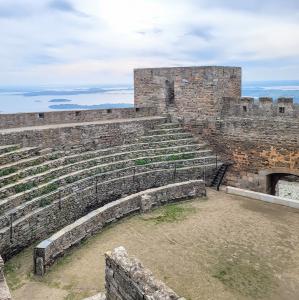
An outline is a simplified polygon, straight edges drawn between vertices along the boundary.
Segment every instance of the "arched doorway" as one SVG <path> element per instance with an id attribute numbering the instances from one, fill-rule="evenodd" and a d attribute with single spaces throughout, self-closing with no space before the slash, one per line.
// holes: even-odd
<path id="1" fill-rule="evenodd" d="M 173 80 L 172 80 L 166 80 L 165 83 L 165 95 L 166 107 L 169 107 L 174 106 L 175 102 L 174 82 Z"/>

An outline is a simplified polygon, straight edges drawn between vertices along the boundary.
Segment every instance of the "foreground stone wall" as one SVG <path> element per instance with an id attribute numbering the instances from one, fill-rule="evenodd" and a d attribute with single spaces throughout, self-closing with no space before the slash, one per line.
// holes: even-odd
<path id="1" fill-rule="evenodd" d="M 117 119 L 126 118 L 130 118 L 152 116 L 156 115 L 157 109 L 148 107 L 146 108 L 140 108 L 135 108 L 112 109 L 90 110 L 62 111 L 28 113 L 6 114 L 0 114 L 0 129 L 21 127 L 34 126 L 48 125 L 53 124 L 76 123 L 88 122 L 95 121 Z"/>
<path id="2" fill-rule="evenodd" d="M 135 105 L 139 107 L 155 107 L 161 112 L 166 112 L 170 111 L 178 118 L 196 118 L 204 116 L 215 116 L 219 114 L 221 109 L 220 104 L 222 97 L 241 97 L 241 68 L 233 67 L 179 67 L 177 68 L 136 69 L 134 73 Z"/>
<path id="3" fill-rule="evenodd" d="M 145 118 L 118 119 L 120 120 L 101 121 L 90 123 L 55 125 L 51 125 L 36 127 L 31 127 L 12 129 L 6 129 L 0 130 L 0 145 L 19 144 L 26 147 L 29 146 L 37 146 L 45 148 L 49 147 L 54 148 L 65 148 L 70 147 L 73 145 L 80 145 L 84 147 L 91 148 L 96 146 L 99 147 L 116 146 L 131 142 L 139 136 L 143 135 L 146 130 L 152 129 L 155 125 L 163 123 L 167 120 L 162 117 L 143 117 Z"/>
<path id="4" fill-rule="evenodd" d="M 106 253 L 106 273 L 105 277 L 106 281 L 106 288 L 107 292 L 106 294 L 107 300 L 126 300 L 131 299 L 138 300 L 144 299 L 167 300 L 185 300 L 168 287 L 162 282 L 154 278 L 152 272 L 145 268 L 139 260 L 128 256 L 127 251 L 122 247 L 118 247 L 114 251 Z"/>
<path id="5" fill-rule="evenodd" d="M 12 300 L 11 295 L 4 276 L 4 263 L 1 256 L 0 257 L 0 300 Z"/>
<path id="6" fill-rule="evenodd" d="M 101 230 L 107 225 L 138 211 L 143 212 L 149 211 L 155 207 L 168 203 L 191 198 L 204 196 L 206 194 L 204 181 L 200 180 L 192 180 L 194 181 L 181 182 L 143 191 L 121 199 L 117 200 L 105 205 L 99 209 L 95 210 L 56 233 L 46 240 L 42 241 L 34 250 L 35 273 L 42 276 L 49 266 L 54 262 L 56 258 L 64 254 L 69 248 Z"/>

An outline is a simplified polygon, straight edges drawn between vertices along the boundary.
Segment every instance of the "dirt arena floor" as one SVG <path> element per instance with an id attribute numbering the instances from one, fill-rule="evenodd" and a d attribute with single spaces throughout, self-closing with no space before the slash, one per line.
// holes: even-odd
<path id="1" fill-rule="evenodd" d="M 36 277 L 32 274 L 32 247 L 24 251 L 6 263 L 6 275 L 15 300 L 39 300 L 43 299 L 60 300 L 79 300 L 104 290 L 104 252 L 123 245 L 130 254 L 138 258 L 160 279 L 188 300 L 206 299 L 229 300 L 257 299 L 286 300 L 299 300 L 299 210 L 266 203 L 209 190 L 207 199 L 198 199 L 180 204 L 166 206 L 146 215 L 137 215 L 111 226 L 73 250 L 55 264 L 43 279 Z"/>

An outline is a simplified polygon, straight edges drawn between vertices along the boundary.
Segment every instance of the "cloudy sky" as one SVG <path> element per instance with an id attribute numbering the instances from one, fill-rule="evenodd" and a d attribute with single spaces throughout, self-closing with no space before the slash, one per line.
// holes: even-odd
<path id="1" fill-rule="evenodd" d="M 184 66 L 197 65 L 233 65 L 242 66 L 245 80 L 281 80 L 299 79 L 299 0 L 117 0 L 0 0 L 0 32 L 1 36 L 0 53 L 0 85 L 113 84 L 132 83 L 132 69 L 139 67 Z"/>

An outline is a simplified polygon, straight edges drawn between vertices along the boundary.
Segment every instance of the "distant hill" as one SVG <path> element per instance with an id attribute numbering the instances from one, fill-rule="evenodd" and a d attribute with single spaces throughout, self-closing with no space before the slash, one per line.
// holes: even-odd
<path id="1" fill-rule="evenodd" d="M 47 102 L 57 103 L 61 103 L 70 102 L 73 100 L 65 99 L 54 99 L 50 100 Z"/>
<path id="2" fill-rule="evenodd" d="M 66 104 L 50 105 L 49 107 L 50 109 L 61 110 L 85 110 L 105 109 L 120 108 L 130 108 L 134 106 L 133 104 L 125 103 L 115 103 L 117 104 L 111 103 L 103 103 L 105 104 L 92 105 L 88 105 L 70 104 Z"/>

